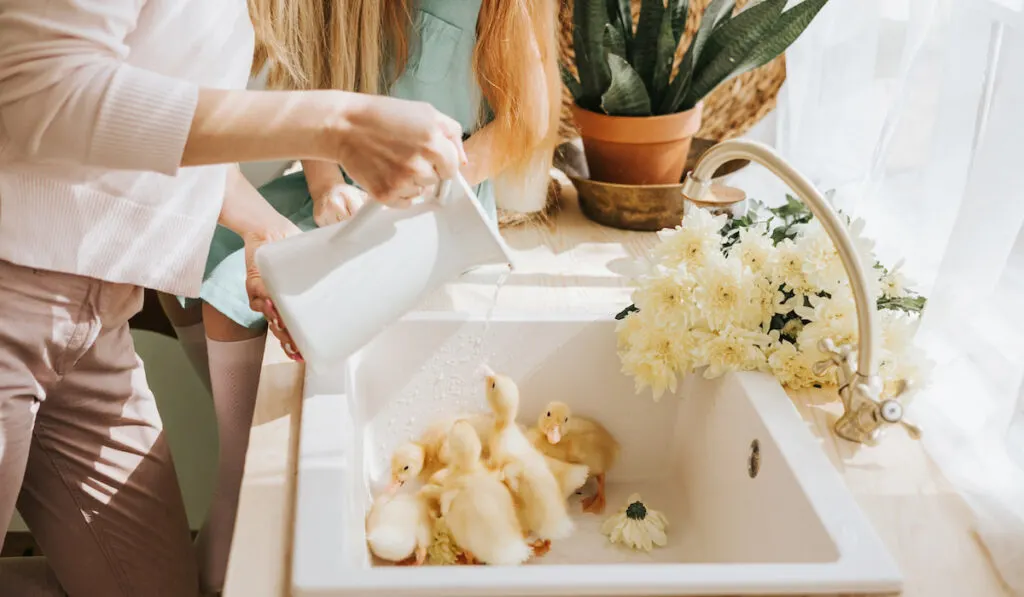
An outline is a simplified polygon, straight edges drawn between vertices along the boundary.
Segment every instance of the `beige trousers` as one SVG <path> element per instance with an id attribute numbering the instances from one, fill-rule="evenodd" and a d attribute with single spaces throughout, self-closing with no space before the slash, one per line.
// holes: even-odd
<path id="1" fill-rule="evenodd" d="M 180 490 L 156 405 L 128 330 L 127 320 L 141 308 L 144 293 L 139 288 L 75 276 L 34 270 L 0 261 L 0 529 L 7 529 L 16 504 L 68 596 L 75 597 L 195 597 L 199 594 L 195 558 Z M 0 562 L 0 597 L 19 595 L 19 567 Z"/>

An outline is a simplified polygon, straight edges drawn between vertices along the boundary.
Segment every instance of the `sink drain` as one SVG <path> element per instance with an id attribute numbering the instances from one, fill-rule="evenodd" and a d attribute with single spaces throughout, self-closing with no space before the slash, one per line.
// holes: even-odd
<path id="1" fill-rule="evenodd" d="M 759 472 L 761 456 L 759 440 L 755 439 L 751 441 L 747 467 L 747 471 L 750 478 L 756 478 Z"/>

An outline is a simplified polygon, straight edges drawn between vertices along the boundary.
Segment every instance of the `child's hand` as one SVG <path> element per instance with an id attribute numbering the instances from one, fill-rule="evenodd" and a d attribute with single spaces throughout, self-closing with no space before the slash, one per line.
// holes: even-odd
<path id="1" fill-rule="evenodd" d="M 295 361 L 303 361 L 302 356 L 296 348 L 293 339 L 283 324 L 262 280 L 254 259 L 255 252 L 262 245 L 289 237 L 302 232 L 293 223 L 282 217 L 255 231 L 246 233 L 243 237 L 245 245 L 246 277 L 246 287 L 251 309 L 264 315 L 271 331 L 280 342 L 287 356 Z"/>
<path id="2" fill-rule="evenodd" d="M 366 193 L 354 186 L 344 183 L 340 183 L 332 186 L 314 196 L 314 220 L 318 227 L 324 227 L 344 221 L 354 215 L 367 199 Z"/>

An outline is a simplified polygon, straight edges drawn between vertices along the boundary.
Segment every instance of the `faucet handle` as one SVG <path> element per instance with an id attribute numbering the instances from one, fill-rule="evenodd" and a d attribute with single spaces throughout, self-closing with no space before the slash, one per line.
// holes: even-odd
<path id="1" fill-rule="evenodd" d="M 825 338 L 820 340 L 818 346 L 820 351 L 830 356 L 831 361 L 837 365 L 847 361 L 854 352 L 856 348 L 849 344 L 844 344 L 840 346 L 836 345 L 832 338 Z"/>
<path id="2" fill-rule="evenodd" d="M 905 409 L 899 398 L 911 388 L 911 384 L 906 380 L 900 379 L 898 383 L 897 389 L 893 396 L 879 400 L 873 397 L 873 393 L 866 388 L 861 388 L 861 395 L 874 403 L 874 416 L 881 422 L 901 425 L 912 439 L 919 440 L 922 435 L 921 429 L 909 421 L 904 420 Z"/>
<path id="3" fill-rule="evenodd" d="M 825 338 L 819 341 L 819 350 L 830 358 L 815 363 L 812 367 L 813 373 L 818 376 L 822 376 L 835 367 L 840 367 L 841 371 L 841 375 L 848 375 L 852 370 L 851 358 L 855 351 L 854 347 L 850 345 L 837 346 L 831 338 Z"/>
<path id="4" fill-rule="evenodd" d="M 879 404 L 878 411 L 881 418 L 888 423 L 893 424 L 900 424 L 912 439 L 919 440 L 922 435 L 921 429 L 912 423 L 903 418 L 904 412 L 904 408 L 899 398 L 912 389 L 912 384 L 904 379 L 897 381 L 898 385 L 896 391 L 891 398 L 883 399 Z"/>

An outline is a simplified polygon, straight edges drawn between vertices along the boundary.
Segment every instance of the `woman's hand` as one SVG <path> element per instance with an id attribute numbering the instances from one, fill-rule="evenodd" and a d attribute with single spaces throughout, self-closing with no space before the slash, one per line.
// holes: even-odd
<path id="1" fill-rule="evenodd" d="M 251 309 L 264 315 L 271 331 L 281 344 L 287 356 L 298 361 L 303 360 L 296 347 L 294 341 L 283 324 L 263 281 L 255 262 L 254 256 L 257 249 L 265 244 L 280 240 L 301 232 L 297 226 L 281 216 L 277 222 L 260 230 L 248 232 L 243 235 L 246 267 L 246 289 Z"/>
<path id="2" fill-rule="evenodd" d="M 334 90 L 281 92 L 202 89 L 181 161 L 182 165 L 193 166 L 229 162 L 266 161 L 281 159 L 312 159 L 340 164 L 354 181 L 376 200 L 392 204 L 421 196 L 435 181 L 452 178 L 467 161 L 463 147 L 461 126 L 427 103 Z"/>
<path id="3" fill-rule="evenodd" d="M 411 200 L 424 195 L 438 181 L 453 178 L 467 159 L 462 144 L 462 126 L 424 102 L 414 102 L 381 96 L 355 95 L 343 113 L 336 149 L 338 162 L 343 166 L 347 174 L 376 200 L 396 206 L 405 206 Z"/>

